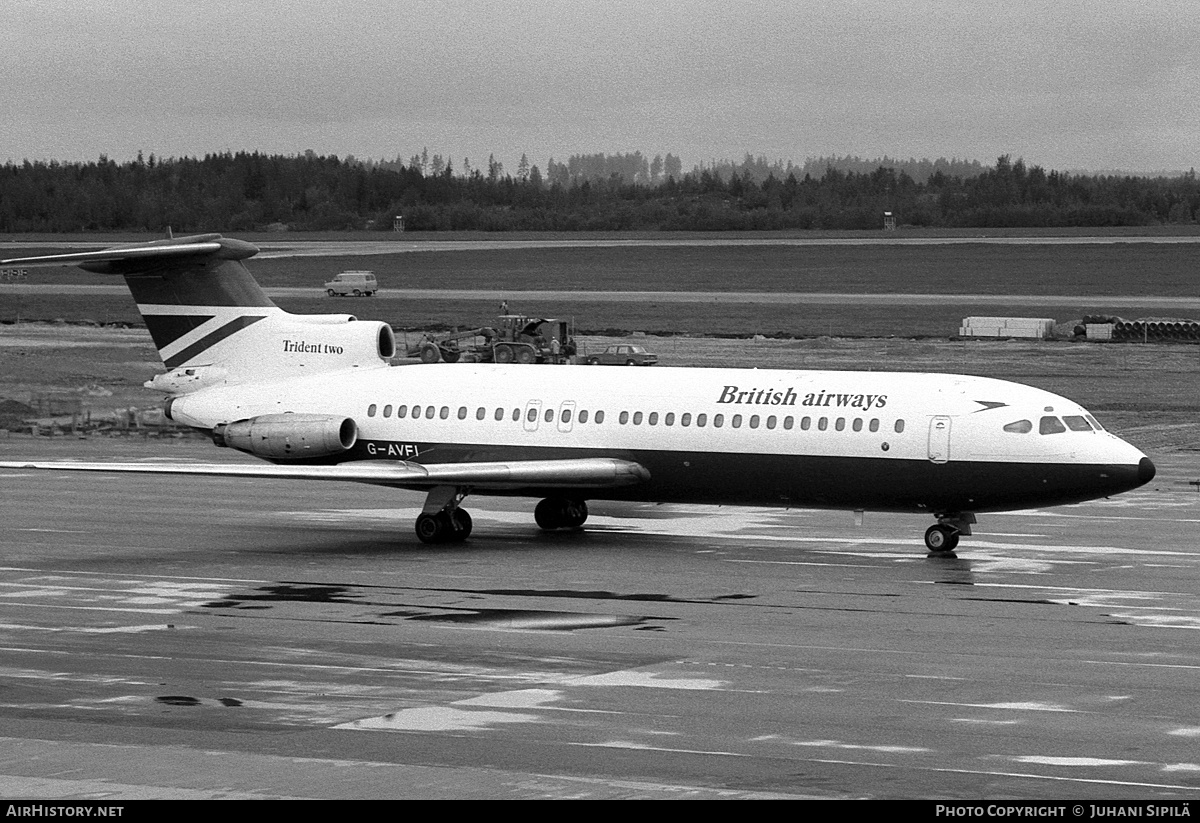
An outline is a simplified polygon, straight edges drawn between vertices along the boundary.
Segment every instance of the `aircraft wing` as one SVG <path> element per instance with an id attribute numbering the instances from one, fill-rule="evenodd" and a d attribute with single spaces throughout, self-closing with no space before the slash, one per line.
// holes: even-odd
<path id="1" fill-rule="evenodd" d="M 376 460 L 332 465 L 302 465 L 199 463 L 43 461 L 0 461 L 0 469 L 15 470 L 29 469 L 46 470 L 202 475 L 277 479 L 300 479 L 354 482 L 395 487 L 469 486 L 477 490 L 531 487 L 544 488 L 601 488 L 636 484 L 649 479 L 649 472 L 637 462 L 608 458 L 579 458 L 573 459 L 425 464 Z"/>

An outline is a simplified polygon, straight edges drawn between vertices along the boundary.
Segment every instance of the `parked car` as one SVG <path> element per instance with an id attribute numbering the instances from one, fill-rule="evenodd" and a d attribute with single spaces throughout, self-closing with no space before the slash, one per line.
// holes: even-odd
<path id="1" fill-rule="evenodd" d="M 331 297 L 352 295 L 356 297 L 361 296 L 372 296 L 378 289 L 376 275 L 371 271 L 347 271 L 339 274 L 324 284 L 327 295 Z"/>
<path id="2" fill-rule="evenodd" d="M 650 366 L 658 362 L 657 355 L 646 350 L 643 346 L 628 344 L 620 344 L 607 347 L 603 352 L 587 355 L 586 363 L 590 365 L 637 365 Z"/>

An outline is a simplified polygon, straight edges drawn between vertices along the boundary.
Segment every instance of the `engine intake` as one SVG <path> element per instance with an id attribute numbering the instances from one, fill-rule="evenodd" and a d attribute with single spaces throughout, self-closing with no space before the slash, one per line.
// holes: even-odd
<path id="1" fill-rule="evenodd" d="M 213 441 L 217 446 L 228 447 L 261 457 L 275 459 L 295 459 L 327 457 L 341 454 L 354 447 L 358 435 L 357 426 L 353 419 L 333 416 L 295 413 L 284 413 L 259 416 L 213 427 Z"/>

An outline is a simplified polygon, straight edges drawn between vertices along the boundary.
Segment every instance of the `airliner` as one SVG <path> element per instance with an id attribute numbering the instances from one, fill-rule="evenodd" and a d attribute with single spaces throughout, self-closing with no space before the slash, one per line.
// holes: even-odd
<path id="1" fill-rule="evenodd" d="M 972 529 L 977 514 L 1082 502 L 1135 489 L 1153 479 L 1156 469 L 1147 455 L 1106 430 L 1086 409 L 1066 398 L 1026 385 L 975 376 L 851 371 L 473 364 L 391 365 L 396 343 L 390 326 L 343 314 L 295 315 L 276 307 L 243 263 L 259 250 L 245 241 L 209 234 L 82 252 L 0 261 L 3 266 L 68 265 L 124 277 L 167 371 L 145 384 L 164 393 L 167 418 L 209 434 L 216 445 L 263 458 L 261 463 L 199 463 L 7 462 L 0 467 L 117 472 L 145 472 L 358 482 L 426 493 L 414 530 L 425 544 L 466 540 L 473 522 L 462 502 L 471 494 L 539 498 L 533 517 L 541 529 L 580 529 L 588 518 L 588 501 L 605 500 L 851 510 L 859 522 L 864 511 L 923 513 L 934 521 L 923 537 L 931 555 L 949 554 Z"/>

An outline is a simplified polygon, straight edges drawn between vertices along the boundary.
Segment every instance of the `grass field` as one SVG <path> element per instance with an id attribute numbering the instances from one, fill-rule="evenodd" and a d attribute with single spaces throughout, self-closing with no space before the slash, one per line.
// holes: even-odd
<path id="1" fill-rule="evenodd" d="M 954 336 L 962 317 L 974 314 L 1036 316 L 1071 322 L 1086 314 L 1118 314 L 1129 318 L 1164 315 L 1163 311 L 1104 296 L 1197 297 L 1198 244 L 1123 243 L 1114 245 L 1041 245 L 649 247 L 418 252 L 388 255 L 250 260 L 249 265 L 263 286 L 319 287 L 330 275 L 345 269 L 375 270 L 382 288 L 436 288 L 538 290 L 827 292 L 1019 295 L 1087 295 L 1075 305 L 935 303 L 930 305 L 850 307 L 747 304 L 730 301 L 658 304 L 643 299 L 620 304 L 568 300 L 522 304 L 511 308 L 531 314 L 576 318 L 580 330 L 736 335 Z M 488 324 L 497 307 L 484 302 L 360 301 L 290 298 L 279 303 L 294 312 L 350 311 L 365 319 L 384 320 L 399 328 L 464 327 Z M 0 296 L 0 323 L 19 319 L 139 322 L 128 298 L 20 295 Z M 30 283 L 113 283 L 113 278 L 69 269 L 33 269 Z M 4 255 L 51 251 L 50 246 L 4 248 Z"/>
<path id="2" fill-rule="evenodd" d="M 1107 245 L 1009 245 L 987 244 L 911 246 L 889 245 L 849 246 L 658 247 L 562 248 L 403 253 L 369 256 L 252 259 L 248 264 L 263 286 L 319 286 L 333 274 L 346 269 L 375 270 L 383 288 L 483 288 L 591 290 L 774 291 L 800 292 L 1054 294 L 1195 296 L 1198 244 L 1123 243 Z M 32 269 L 29 283 L 106 283 L 112 279 L 72 269 Z M 52 246 L 1 246 L 4 257 L 53 252 Z"/>

